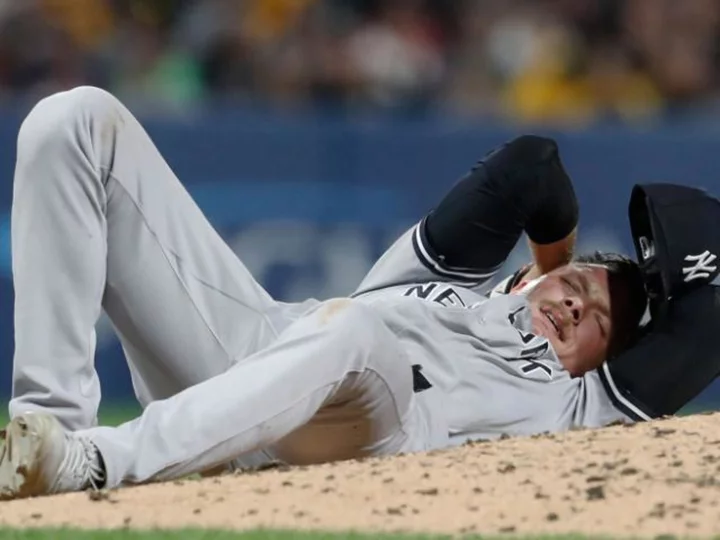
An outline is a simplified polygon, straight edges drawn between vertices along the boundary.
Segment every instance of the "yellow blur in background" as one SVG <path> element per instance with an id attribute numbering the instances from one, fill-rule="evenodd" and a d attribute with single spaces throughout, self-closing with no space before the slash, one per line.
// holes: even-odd
<path id="1" fill-rule="evenodd" d="M 669 115 L 691 114 L 718 101 L 719 0 L 387 0 L 22 0 L 0 0 L 0 96 L 6 100 L 37 95 L 76 84 L 99 84 L 127 99 L 140 99 L 171 108 L 187 108 L 214 100 L 267 105 L 283 109 L 323 106 L 345 109 L 450 113 L 464 117 L 496 117 L 502 120 L 583 125 L 607 119 L 641 123 Z"/>

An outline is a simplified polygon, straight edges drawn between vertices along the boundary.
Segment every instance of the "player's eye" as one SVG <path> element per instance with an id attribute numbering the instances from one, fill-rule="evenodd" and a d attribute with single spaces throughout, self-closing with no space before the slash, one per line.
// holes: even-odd
<path id="1" fill-rule="evenodd" d="M 606 326 L 602 316 L 597 314 L 596 319 L 600 332 L 601 336 L 603 339 L 607 339 L 608 335 L 607 327 Z"/>
<path id="2" fill-rule="evenodd" d="M 573 293 L 578 294 L 582 293 L 581 292 L 581 288 L 578 284 L 566 277 L 563 277 L 562 280 L 570 289 Z"/>

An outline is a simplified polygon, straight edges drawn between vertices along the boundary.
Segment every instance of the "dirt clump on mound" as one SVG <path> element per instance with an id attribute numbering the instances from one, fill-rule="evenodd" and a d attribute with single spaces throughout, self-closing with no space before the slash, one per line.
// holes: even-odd
<path id="1" fill-rule="evenodd" d="M 12 527 L 157 528 L 201 527 L 235 529 L 264 528 L 382 531 L 408 531 L 434 533 L 559 533 L 574 532 L 615 536 L 651 537 L 666 534 L 700 537 L 720 532 L 720 414 L 706 414 L 635 425 L 469 444 L 455 449 L 383 459 L 343 462 L 313 467 L 279 468 L 200 480 L 188 480 L 94 493 L 79 493 L 0 503 L 0 525 Z"/>

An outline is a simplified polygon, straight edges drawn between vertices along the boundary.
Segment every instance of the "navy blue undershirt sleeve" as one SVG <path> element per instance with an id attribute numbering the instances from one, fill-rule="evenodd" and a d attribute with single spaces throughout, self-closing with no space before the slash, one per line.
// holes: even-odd
<path id="1" fill-rule="evenodd" d="M 557 144 L 551 139 L 534 136 L 521 136 L 489 153 L 463 178 L 456 184 L 440 203 L 418 226 L 415 245 L 421 260 L 428 259 L 437 270 L 470 275 L 474 272 L 495 271 L 507 258 L 524 231 L 533 242 L 547 244 L 561 240 L 570 234 L 578 223 L 578 205 L 572 182 L 561 163 Z"/>

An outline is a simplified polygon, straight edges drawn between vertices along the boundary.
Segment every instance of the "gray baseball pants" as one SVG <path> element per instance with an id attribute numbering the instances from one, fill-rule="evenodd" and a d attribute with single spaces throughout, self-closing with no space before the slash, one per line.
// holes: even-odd
<path id="1" fill-rule="evenodd" d="M 39 410 L 55 414 L 68 429 L 82 431 L 99 446 L 108 467 L 108 486 L 174 477 L 211 468 L 237 458 L 242 465 L 273 459 L 304 463 L 424 449 L 424 432 L 415 409 L 411 368 L 393 335 L 368 307 L 346 299 L 285 305 L 271 298 L 209 224 L 131 113 L 115 97 L 97 88 L 81 87 L 43 99 L 26 118 L 19 133 L 12 214 L 12 248 L 15 295 L 15 349 L 11 416 Z M 110 317 L 124 348 L 138 399 L 145 408 L 141 417 L 117 428 L 94 427 L 101 389 L 94 367 L 94 326 L 103 308 Z"/>

